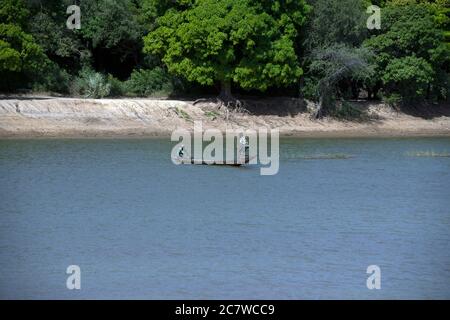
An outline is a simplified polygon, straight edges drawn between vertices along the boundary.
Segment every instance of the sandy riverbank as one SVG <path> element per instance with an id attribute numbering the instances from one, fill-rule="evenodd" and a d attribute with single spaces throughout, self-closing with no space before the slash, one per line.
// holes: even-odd
<path id="1" fill-rule="evenodd" d="M 398 112 L 383 104 L 358 103 L 359 108 L 365 108 L 370 116 L 370 120 L 362 122 L 339 121 L 332 119 L 312 120 L 308 111 L 311 107 L 291 98 L 248 101 L 249 113 L 228 113 L 208 103 L 193 105 L 192 101 L 141 99 L 87 99 L 40 97 L 20 98 L 5 98 L 0 100 L 0 138 L 74 137 L 167 137 L 177 128 L 193 129 L 193 121 L 201 120 L 204 128 L 217 128 L 221 130 L 240 127 L 247 128 L 279 128 L 282 136 L 315 137 L 366 137 L 411 136 L 450 136 L 450 118 L 447 113 L 437 114 L 426 118 L 416 115 Z"/>

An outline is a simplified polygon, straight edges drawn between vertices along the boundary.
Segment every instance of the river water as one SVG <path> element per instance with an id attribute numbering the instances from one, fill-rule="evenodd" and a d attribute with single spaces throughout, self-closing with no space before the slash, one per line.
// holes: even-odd
<path id="1" fill-rule="evenodd" d="M 405 139 L 283 139 L 280 145 L 280 172 L 274 176 L 261 176 L 258 165 L 243 168 L 175 165 L 169 159 L 173 144 L 166 140 L 0 140 L 0 298 L 66 299 L 85 298 L 186 299 L 308 299 L 450 298 L 450 138 L 409 138 Z M 78 265 L 81 270 L 81 290 L 67 290 L 66 284 L 68 265 Z M 378 265 L 381 271 L 381 290 L 369 290 L 366 285 L 368 265 Z"/>

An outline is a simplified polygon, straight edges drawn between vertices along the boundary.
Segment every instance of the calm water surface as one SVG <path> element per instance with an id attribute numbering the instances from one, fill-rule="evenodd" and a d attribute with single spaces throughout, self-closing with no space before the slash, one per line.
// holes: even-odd
<path id="1" fill-rule="evenodd" d="M 233 299 L 258 298 L 268 299 L 325 298 L 450 298 L 450 157 L 414 156 L 419 151 L 445 155 L 450 154 L 450 138 L 421 138 L 413 139 L 292 139 L 282 140 L 280 172 L 275 176 L 259 176 L 259 167 L 238 168 L 173 165 L 170 159 L 171 142 L 164 140 L 0 140 L 0 298 L 88 298 Z M 66 267 L 73 264 L 81 266 L 81 291 L 66 289 Z M 381 290 L 368 290 L 366 286 L 368 265 L 380 265 L 382 275 Z M 352 157 L 338 160 L 341 155 Z"/>

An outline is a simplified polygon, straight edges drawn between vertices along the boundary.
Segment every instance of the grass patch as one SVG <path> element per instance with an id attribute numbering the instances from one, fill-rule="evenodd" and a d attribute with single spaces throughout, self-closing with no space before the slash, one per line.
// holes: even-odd
<path id="1" fill-rule="evenodd" d="M 181 118 L 187 121 L 192 121 L 192 119 L 188 113 L 182 109 L 178 107 L 175 108 L 175 113 Z"/>
<path id="2" fill-rule="evenodd" d="M 300 158 L 304 160 L 340 160 L 349 159 L 353 157 L 353 156 L 350 155 L 337 153 L 338 154 L 325 154 L 309 155 L 301 156 Z"/>
<path id="3" fill-rule="evenodd" d="M 212 119 L 213 120 L 214 120 L 220 116 L 221 115 L 217 112 L 213 111 L 206 111 L 205 114 L 205 116 Z"/>
<path id="4" fill-rule="evenodd" d="M 446 152 L 442 152 L 426 151 L 417 151 L 415 152 L 408 152 L 407 155 L 413 157 L 450 157 L 450 153 Z"/>

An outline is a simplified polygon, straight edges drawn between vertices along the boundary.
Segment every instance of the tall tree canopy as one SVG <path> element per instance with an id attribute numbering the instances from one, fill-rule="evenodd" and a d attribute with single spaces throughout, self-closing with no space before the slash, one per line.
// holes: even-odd
<path id="1" fill-rule="evenodd" d="M 360 46 L 368 34 L 366 23 L 367 18 L 366 9 L 369 4 L 366 0 L 309 0 L 313 7 L 307 23 L 307 28 L 303 34 L 303 45 L 305 53 L 302 60 L 306 70 L 303 85 L 301 89 L 303 94 L 318 101 L 319 106 L 315 117 L 327 116 L 335 106 L 336 99 L 351 95 L 354 98 L 358 98 L 360 85 L 372 71 L 368 60 L 371 56 L 371 51 Z"/>
<path id="2" fill-rule="evenodd" d="M 78 68 L 84 59 L 91 56 L 85 49 L 77 35 L 77 33 L 65 27 L 67 17 L 66 10 L 71 1 L 51 0 L 36 0 L 28 4 L 33 16 L 29 20 L 29 28 L 36 40 L 43 49 L 48 57 L 57 63 L 62 67 L 68 70 L 74 70 Z"/>
<path id="3" fill-rule="evenodd" d="M 254 94 L 300 95 L 318 102 L 321 107 L 318 116 L 334 113 L 338 100 L 366 97 L 370 99 L 386 98 L 390 101 L 436 101 L 450 98 L 450 8 L 448 0 L 155 0 L 0 0 L 0 89 L 9 91 L 21 89 L 79 95 L 85 92 L 100 92 L 87 87 L 93 82 L 96 86 L 111 87 L 110 95 L 148 95 L 160 90 L 170 93 L 203 95 L 221 87 L 221 102 L 236 102 L 231 93 L 232 88 Z M 365 11 L 371 3 L 381 6 L 381 30 L 368 30 L 366 24 L 369 14 Z M 81 29 L 68 29 L 66 23 L 68 16 L 67 7 L 74 4 L 81 7 Z"/>
<path id="4" fill-rule="evenodd" d="M 405 99 L 409 101 L 422 97 L 429 96 L 431 92 L 444 90 L 448 85 L 445 75 L 446 71 L 444 66 L 448 62 L 450 54 L 444 40 L 444 32 L 436 22 L 434 9 L 429 4 L 413 3 L 409 0 L 407 5 L 394 1 L 386 6 L 383 10 L 382 28 L 379 33 L 366 41 L 365 45 L 375 52 L 375 58 L 376 72 L 379 76 L 378 81 L 382 82 L 385 93 L 389 94 L 395 92 L 399 94 Z"/>
<path id="5" fill-rule="evenodd" d="M 139 63 L 139 55 L 142 48 L 142 37 L 144 34 L 144 30 L 143 26 L 139 24 L 139 15 L 138 6 L 134 0 L 83 0 L 80 5 L 82 14 L 82 27 L 79 31 L 84 42 L 87 47 L 93 54 L 93 63 L 97 69 L 107 72 L 113 72 L 123 77 L 127 77 L 135 65 Z"/>
<path id="6" fill-rule="evenodd" d="M 156 28 L 144 38 L 144 48 L 146 52 L 161 55 L 163 61 L 171 72 L 204 85 L 211 85 L 218 81 L 221 85 L 221 98 L 227 100 L 231 98 L 231 82 L 245 89 L 257 89 L 263 91 L 270 86 L 287 86 L 296 82 L 302 73 L 295 48 L 295 40 L 298 34 L 298 29 L 303 23 L 309 8 L 303 0 L 269 1 L 256 2 L 249 0 L 200 0 L 194 1 L 180 0 L 166 10 L 163 16 L 157 19 Z"/>
<path id="7" fill-rule="evenodd" d="M 41 47 L 35 41 L 32 35 L 24 31 L 26 21 L 29 16 L 29 11 L 21 0 L 3 0 L 0 3 L 0 71 L 2 74 L 0 81 L 0 88 L 6 88 L 10 89 L 19 83 L 23 83 L 32 76 L 36 76 L 43 68 L 48 61 Z"/>
<path id="8" fill-rule="evenodd" d="M 343 44 L 337 44 L 323 48 L 317 48 L 312 54 L 311 63 L 309 67 L 310 72 L 318 76 L 317 85 L 317 93 L 319 97 L 319 105 L 315 117 L 318 118 L 328 115 L 332 111 L 335 104 L 336 93 L 340 93 L 338 86 L 342 81 L 363 81 L 368 77 L 373 76 L 373 68 L 369 63 L 372 53 L 365 48 L 356 48 L 347 46 Z"/>
<path id="9" fill-rule="evenodd" d="M 30 3 L 30 7 L 34 15 L 30 22 L 30 28 L 45 51 L 47 55 L 57 62 L 61 66 L 70 70 L 76 70 L 80 68 L 89 66 L 104 72 L 118 74 L 125 78 L 129 76 L 134 66 L 139 63 L 140 53 L 142 49 L 142 37 L 144 33 L 144 28 L 139 21 L 139 5 L 133 0 L 87 0 L 79 1 L 81 12 L 81 30 L 70 30 L 66 28 L 66 21 L 68 16 L 66 12 L 67 7 L 75 2 L 68 0 L 36 0 Z"/>
<path id="10" fill-rule="evenodd" d="M 368 33 L 366 22 L 367 18 L 366 9 L 370 3 L 366 0 L 309 0 L 313 8 L 308 20 L 307 28 L 303 39 L 305 48 L 309 51 L 313 51 L 318 47 L 325 47 L 332 46 L 336 44 L 343 44 L 353 46 L 358 46 L 367 37 Z"/>

